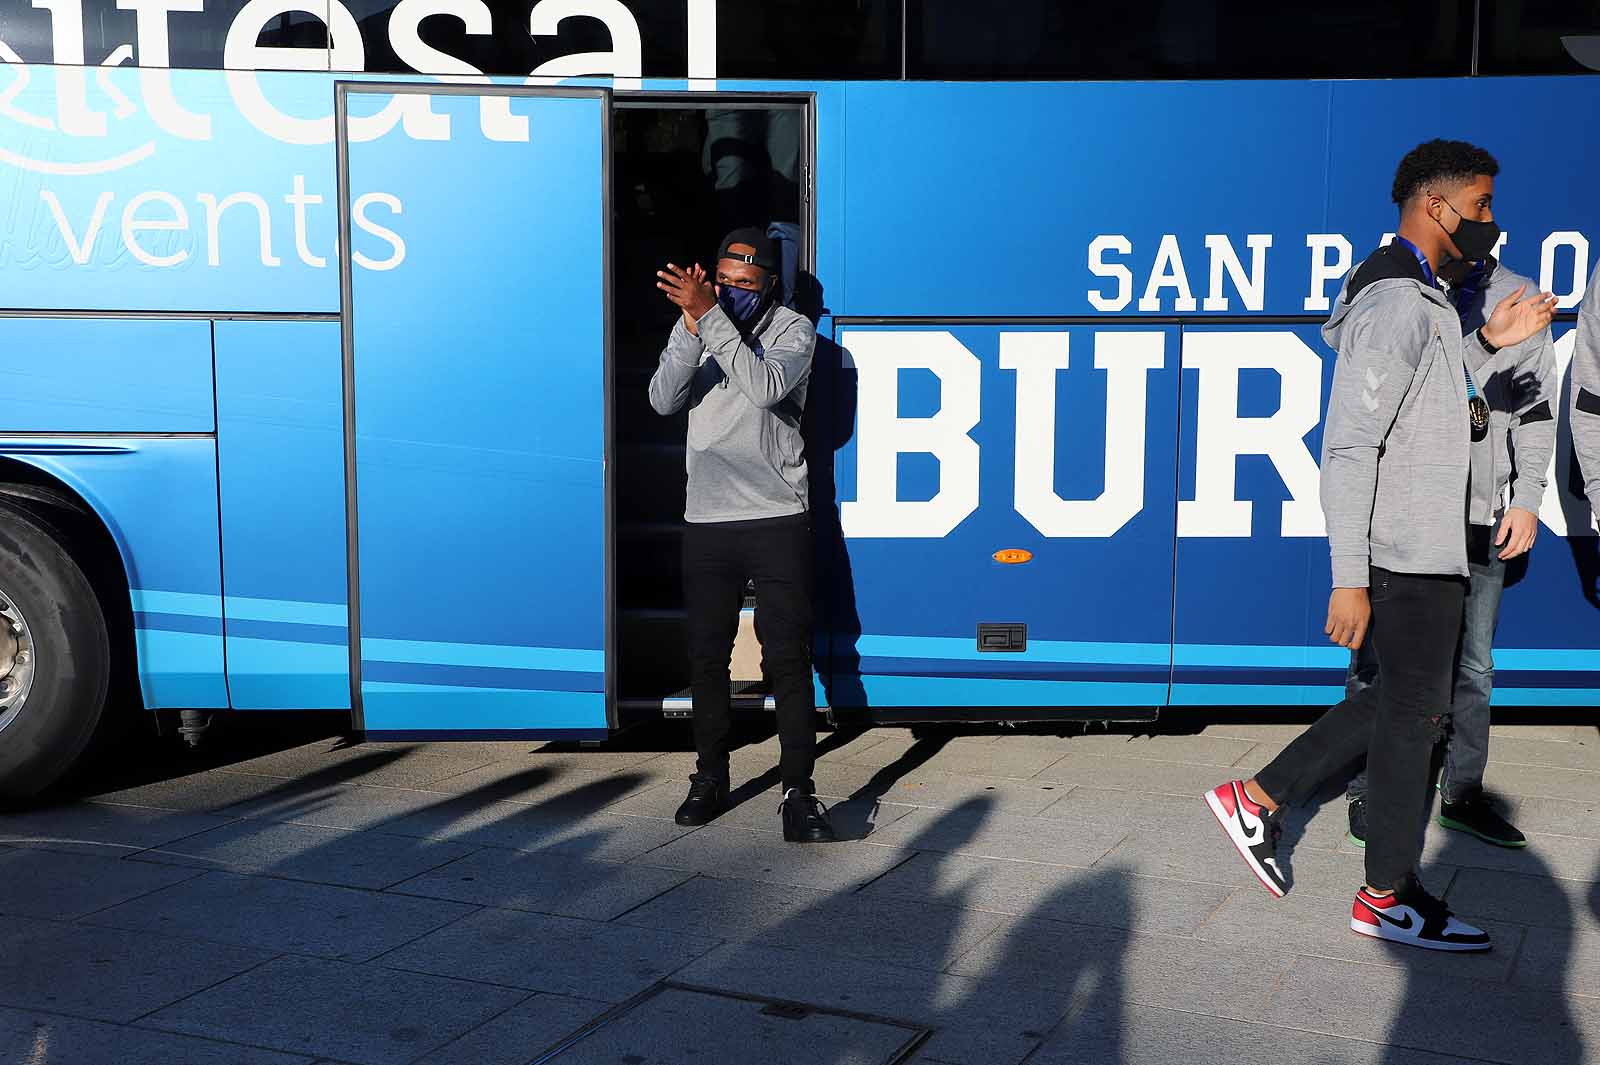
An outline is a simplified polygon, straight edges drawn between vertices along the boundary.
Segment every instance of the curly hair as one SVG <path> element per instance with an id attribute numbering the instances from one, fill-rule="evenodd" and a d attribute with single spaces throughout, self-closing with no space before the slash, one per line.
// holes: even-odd
<path id="1" fill-rule="evenodd" d="M 1434 184 L 1457 185 L 1468 182 L 1481 175 L 1496 176 L 1499 169 L 1498 163 L 1487 150 L 1463 141 L 1436 139 L 1418 145 L 1406 154 L 1397 167 L 1392 188 L 1392 200 L 1402 207 L 1423 189 Z"/>

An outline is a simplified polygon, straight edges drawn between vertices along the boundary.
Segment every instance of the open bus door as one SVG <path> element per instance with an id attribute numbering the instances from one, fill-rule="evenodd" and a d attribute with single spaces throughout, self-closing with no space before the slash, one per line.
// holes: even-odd
<path id="1" fill-rule="evenodd" d="M 342 297 L 352 692 L 355 726 L 370 735 L 524 733 L 553 738 L 599 738 L 611 725 L 609 583 L 611 569 L 608 468 L 610 93 L 602 89 L 345 83 L 337 85 L 337 133 Z"/>

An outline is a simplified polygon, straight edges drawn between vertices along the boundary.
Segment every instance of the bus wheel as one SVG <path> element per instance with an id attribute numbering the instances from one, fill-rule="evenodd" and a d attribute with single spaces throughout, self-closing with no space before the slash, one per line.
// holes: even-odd
<path id="1" fill-rule="evenodd" d="M 50 528 L 31 516 L 0 503 L 0 797 L 13 799 L 33 796 L 64 774 L 89 745 L 104 712 L 109 684 L 109 640 L 102 610 L 90 583 Z"/>

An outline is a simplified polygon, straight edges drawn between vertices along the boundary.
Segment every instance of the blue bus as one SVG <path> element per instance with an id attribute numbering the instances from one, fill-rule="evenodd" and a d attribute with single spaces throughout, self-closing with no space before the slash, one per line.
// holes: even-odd
<path id="1" fill-rule="evenodd" d="M 1395 224 L 1387 186 L 1400 154 L 1434 135 L 1473 139 L 1500 157 L 1501 258 L 1561 297 L 1554 339 L 1565 391 L 1574 310 L 1600 246 L 1600 139 L 1583 135 L 1600 106 L 1600 79 L 1587 70 L 1600 12 L 1571 4 L 1319 5 L 1316 13 L 1266 17 L 1267 5 L 1136 1 L 1095 12 L 1034 0 L 991 9 L 957 0 L 652 0 L 0 0 L 0 793 L 36 793 L 138 706 L 168 716 L 335 710 L 366 736 L 605 738 L 640 714 L 687 713 L 678 556 L 685 425 L 650 412 L 644 388 L 674 313 L 652 286 L 660 263 L 704 261 L 733 224 L 767 224 L 786 249 L 785 296 L 819 323 L 807 432 L 819 566 L 815 680 L 826 712 L 905 720 L 1140 718 L 1170 706 L 1320 706 L 1337 700 L 1347 656 L 1322 636 L 1329 565 L 1317 492 L 1320 421 L 1333 363 L 1318 334 L 1342 278 Z M 1496 699 L 1509 706 L 1600 706 L 1600 544 L 1563 423 L 1540 516 L 1546 528 L 1504 602 Z M 761 706 L 759 650 L 744 639 L 734 671 L 745 704 Z"/>

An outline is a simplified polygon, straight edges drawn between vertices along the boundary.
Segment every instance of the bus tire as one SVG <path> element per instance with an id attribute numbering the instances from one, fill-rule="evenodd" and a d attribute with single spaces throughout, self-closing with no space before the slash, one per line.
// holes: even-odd
<path id="1" fill-rule="evenodd" d="M 54 530 L 37 517 L 0 502 L 0 799 L 31 798 L 61 777 L 79 759 L 95 735 L 105 710 L 110 679 L 110 644 L 104 615 L 92 585 Z"/>

